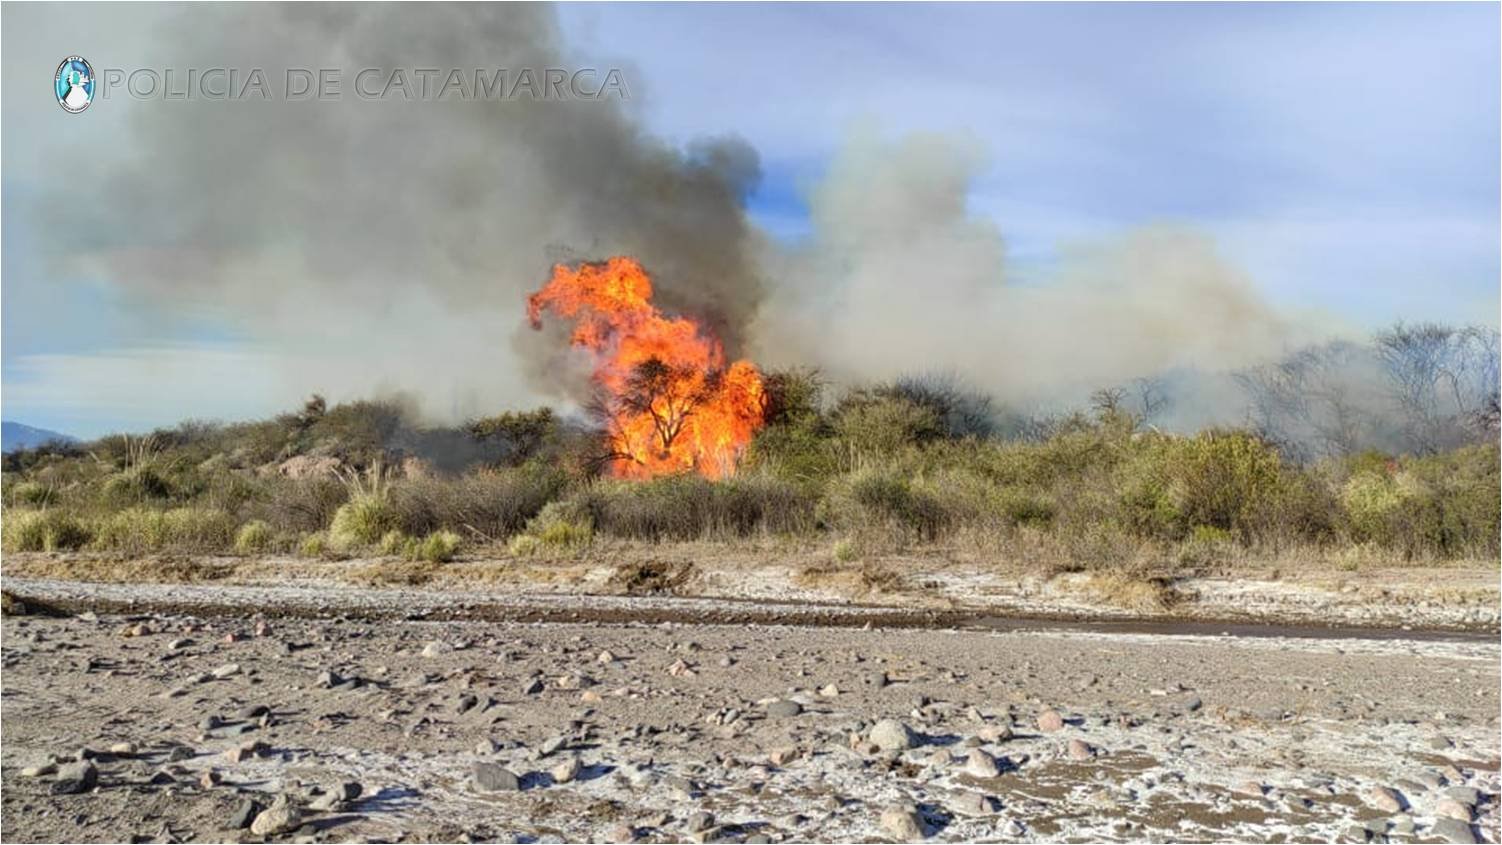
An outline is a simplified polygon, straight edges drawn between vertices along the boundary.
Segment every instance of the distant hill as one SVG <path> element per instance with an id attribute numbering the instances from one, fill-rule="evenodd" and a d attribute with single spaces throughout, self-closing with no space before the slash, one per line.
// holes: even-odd
<path id="1" fill-rule="evenodd" d="M 0 451 L 7 453 L 20 449 L 35 447 L 52 441 L 75 442 L 76 438 L 57 432 L 34 427 L 17 422 L 5 421 L 0 423 Z"/>

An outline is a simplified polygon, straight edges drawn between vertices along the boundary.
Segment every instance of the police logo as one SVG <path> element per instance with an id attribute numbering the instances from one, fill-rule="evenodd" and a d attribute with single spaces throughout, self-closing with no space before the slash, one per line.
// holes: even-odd
<path id="1" fill-rule="evenodd" d="M 78 56 L 70 56 L 62 61 L 57 69 L 55 77 L 55 94 L 61 107 L 70 113 L 79 113 L 86 109 L 92 101 L 95 90 L 95 77 L 91 66 L 88 61 Z"/>

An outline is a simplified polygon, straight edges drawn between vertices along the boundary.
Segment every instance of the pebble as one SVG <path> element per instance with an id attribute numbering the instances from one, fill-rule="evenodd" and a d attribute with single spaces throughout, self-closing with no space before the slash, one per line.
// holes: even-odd
<path id="1" fill-rule="evenodd" d="M 913 733 L 904 723 L 893 719 L 883 719 L 875 724 L 868 733 L 868 740 L 883 751 L 899 751 L 914 747 L 916 743 Z"/>
<path id="2" fill-rule="evenodd" d="M 257 814 L 250 827 L 252 834 L 259 836 L 274 836 L 292 830 L 301 825 L 302 815 L 300 810 L 287 796 L 283 795 L 277 798 L 270 807 Z"/>
<path id="3" fill-rule="evenodd" d="M 1444 798 L 1435 803 L 1433 813 L 1436 817 L 1451 818 L 1469 823 L 1472 817 L 1472 807 L 1460 801 L 1450 798 Z"/>
<path id="4" fill-rule="evenodd" d="M 519 791 L 521 787 L 518 776 L 502 766 L 494 763 L 480 761 L 474 763 L 472 769 L 473 779 L 477 788 L 483 791 Z"/>
<path id="5" fill-rule="evenodd" d="M 50 762 L 23 768 L 20 773 L 21 777 L 35 778 L 53 775 L 58 771 L 58 766 L 54 763 Z"/>
<path id="6" fill-rule="evenodd" d="M 785 699 L 779 699 L 768 704 L 766 708 L 767 715 L 772 718 L 789 718 L 799 716 L 802 712 L 802 707 L 798 702 Z"/>
<path id="7" fill-rule="evenodd" d="M 433 641 L 426 644 L 421 652 L 421 656 L 425 658 L 436 658 L 447 654 L 452 650 L 446 643 L 439 641 Z"/>
<path id="8" fill-rule="evenodd" d="M 90 791 L 96 786 L 98 779 L 98 772 L 94 765 L 86 761 L 79 761 L 59 767 L 51 788 L 52 794 L 77 794 Z"/>
<path id="9" fill-rule="evenodd" d="M 987 795 L 977 792 L 966 792 L 955 804 L 956 811 L 963 814 L 973 816 L 983 816 L 992 814 L 995 810 L 992 799 Z"/>
<path id="10" fill-rule="evenodd" d="M 1055 709 L 1048 709 L 1039 715 L 1037 722 L 1038 729 L 1043 732 L 1048 733 L 1056 732 L 1060 730 L 1064 727 L 1064 721 L 1061 715 Z"/>
<path id="11" fill-rule="evenodd" d="M 964 767 L 965 773 L 977 778 L 991 778 L 1000 777 L 1001 771 L 997 759 L 982 749 L 973 748 L 968 753 Z"/>
<path id="12" fill-rule="evenodd" d="M 1367 804 L 1377 809 L 1390 814 L 1399 812 L 1408 804 L 1401 794 L 1392 788 L 1378 785 L 1373 787 L 1365 793 L 1364 797 Z"/>
<path id="13" fill-rule="evenodd" d="M 566 784 L 576 779 L 582 768 L 579 758 L 570 756 L 563 760 L 551 769 L 550 773 L 555 783 Z"/>
<path id="14" fill-rule="evenodd" d="M 522 694 L 527 695 L 536 695 L 541 693 L 545 688 L 540 679 L 532 678 L 522 686 Z"/>
<path id="15" fill-rule="evenodd" d="M 256 801 L 246 797 L 240 801 L 230 815 L 226 827 L 232 830 L 242 830 L 249 827 L 264 808 Z"/>
<path id="16" fill-rule="evenodd" d="M 915 842 L 925 838 L 923 828 L 914 809 L 910 806 L 896 806 L 884 810 L 880 817 L 880 826 L 886 834 L 899 842 Z"/>
<path id="17" fill-rule="evenodd" d="M 241 673 L 241 667 L 237 664 L 232 663 L 220 666 L 216 668 L 210 673 L 214 678 L 221 679 L 227 678 Z"/>
<path id="18" fill-rule="evenodd" d="M 1086 743 L 1081 740 L 1076 738 L 1069 741 L 1067 745 L 1067 753 L 1070 759 L 1077 761 L 1088 761 L 1093 755 L 1093 749 Z"/>
<path id="19" fill-rule="evenodd" d="M 1431 833 L 1449 843 L 1464 843 L 1468 845 L 1479 842 L 1470 824 L 1451 818 L 1439 818 L 1433 825 Z"/>
<path id="20" fill-rule="evenodd" d="M 708 830 L 714 826 L 714 815 L 706 811 L 696 811 L 689 816 L 686 822 L 686 828 L 691 832 L 700 832 Z"/>

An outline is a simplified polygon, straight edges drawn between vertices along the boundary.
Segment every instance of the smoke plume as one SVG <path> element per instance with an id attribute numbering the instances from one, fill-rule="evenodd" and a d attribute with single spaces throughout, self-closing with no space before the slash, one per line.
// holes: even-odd
<path id="1" fill-rule="evenodd" d="M 776 245 L 748 220 L 743 203 L 759 177 L 758 154 L 735 138 L 706 139 L 680 149 L 647 134 L 621 100 L 369 101 L 347 95 L 333 101 L 121 101 L 133 113 L 128 141 L 100 159 L 83 197 L 62 191 L 46 198 L 80 263 L 167 314 L 210 314 L 254 339 L 296 395 L 318 390 L 338 399 L 382 389 L 415 391 L 432 415 L 451 419 L 548 398 L 582 398 L 587 376 L 563 339 L 525 330 L 524 297 L 547 279 L 552 262 L 633 255 L 651 272 L 659 307 L 701 320 L 724 341 L 729 358 L 749 354 L 765 366 L 815 365 L 840 382 L 886 379 L 917 371 L 948 370 L 1012 405 L 1078 398 L 1095 387 L 1173 369 L 1225 370 L 1273 357 L 1309 337 L 1306 324 L 1274 310 L 1200 236 L 1165 228 L 1133 232 L 1105 242 L 1069 247 L 1048 277 L 1018 280 L 1007 266 L 1005 242 L 994 221 L 968 210 L 965 199 L 985 161 L 963 138 L 855 136 L 811 192 L 812 234 L 794 247 Z M 357 69 L 621 67 L 633 98 L 650 96 L 621 59 L 571 54 L 551 10 L 537 5 L 432 4 L 195 6 L 186 11 L 153 53 L 166 67 L 260 67 L 275 82 L 290 68 L 342 67 L 346 92 Z M 77 226 L 79 207 L 96 209 L 98 220 Z"/>
<path id="2" fill-rule="evenodd" d="M 571 55 L 563 46 L 553 11 L 542 5 L 431 4 L 198 6 L 187 10 L 151 53 L 162 68 L 263 68 L 275 94 L 271 99 L 110 102 L 133 113 L 124 152 L 102 156 L 83 205 L 71 194 L 49 198 L 61 232 L 87 232 L 94 240 L 71 244 L 86 266 L 157 307 L 179 313 L 209 312 L 299 363 L 287 376 L 305 390 L 419 388 L 432 410 L 448 414 L 519 404 L 564 380 L 545 337 L 520 337 L 525 294 L 547 278 L 552 261 L 632 254 L 652 269 L 661 306 L 708 321 L 734 353 L 763 293 L 754 260 L 756 235 L 743 213 L 743 199 L 760 175 L 756 152 L 738 139 L 708 139 L 677 150 L 641 131 L 622 99 L 363 100 L 349 93 L 361 68 L 535 69 L 622 66 L 619 59 Z M 344 96 L 332 101 L 288 101 L 279 90 L 287 68 L 342 68 Z M 626 65 L 621 73 L 631 97 L 642 90 Z M 78 226 L 79 208 L 96 209 L 98 220 Z"/>

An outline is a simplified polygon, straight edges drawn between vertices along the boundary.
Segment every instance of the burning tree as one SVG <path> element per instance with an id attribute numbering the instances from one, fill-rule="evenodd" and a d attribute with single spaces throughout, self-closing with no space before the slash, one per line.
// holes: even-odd
<path id="1" fill-rule="evenodd" d="M 534 328 L 540 328 L 544 310 L 573 322 L 571 344 L 590 352 L 597 394 L 592 409 L 606 427 L 606 457 L 616 475 L 640 478 L 692 469 L 712 478 L 730 474 L 763 419 L 763 381 L 755 365 L 743 360 L 727 364 L 721 344 L 691 318 L 664 316 L 651 302 L 651 278 L 634 259 L 618 257 L 602 262 L 555 266 L 550 281 L 528 299 L 529 318 Z"/>

